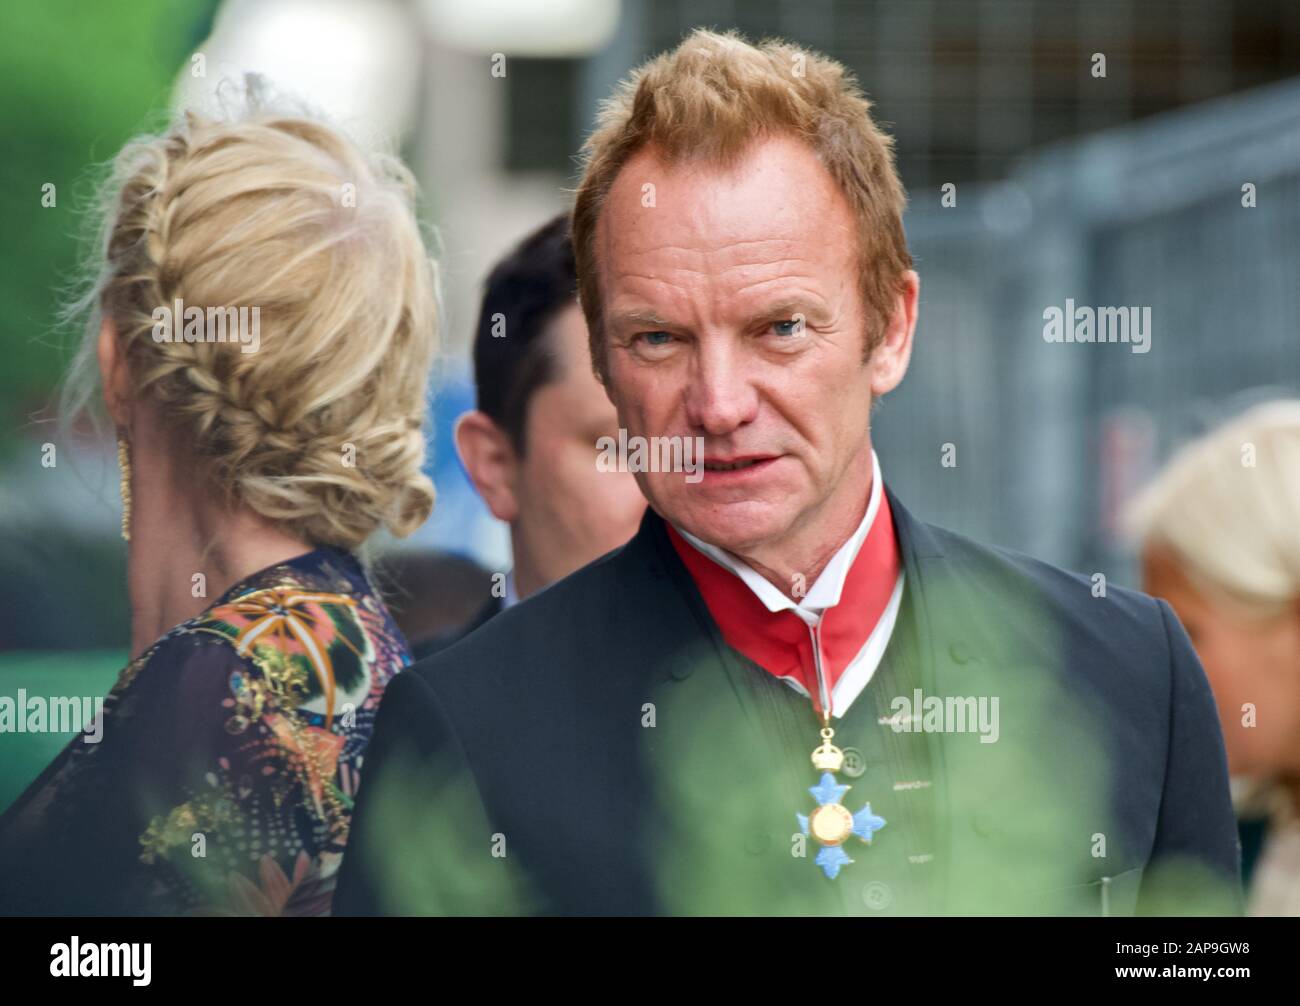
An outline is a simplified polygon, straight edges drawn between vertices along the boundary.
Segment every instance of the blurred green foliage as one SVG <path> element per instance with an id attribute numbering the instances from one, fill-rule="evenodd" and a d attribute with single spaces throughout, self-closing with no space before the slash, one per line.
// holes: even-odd
<path id="1" fill-rule="evenodd" d="M 0 335 L 0 453 L 12 448 L 16 429 L 27 422 L 31 412 L 45 405 L 75 342 L 72 333 L 55 330 L 61 294 L 75 277 L 81 238 L 87 231 L 85 211 L 97 176 L 95 166 L 111 159 L 124 142 L 166 110 L 173 82 L 189 52 L 208 35 L 219 0 L 134 0 L 130 3 L 95 3 L 84 0 L 28 0 L 5 4 L 0 21 L 0 129 L 5 153 L 0 158 L 0 190 L 3 194 L 5 239 L 0 254 L 0 300 L 5 307 Z M 42 185 L 55 185 L 56 205 L 42 206 Z"/>

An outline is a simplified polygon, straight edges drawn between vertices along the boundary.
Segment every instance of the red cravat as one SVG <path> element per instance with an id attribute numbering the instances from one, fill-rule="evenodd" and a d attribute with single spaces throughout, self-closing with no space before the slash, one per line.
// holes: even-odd
<path id="1" fill-rule="evenodd" d="M 814 707 L 820 710 L 811 628 L 792 611 L 771 612 L 740 578 L 692 546 L 669 523 L 668 533 L 673 545 L 695 582 L 726 643 L 772 674 L 798 681 L 813 698 Z M 887 496 L 882 492 L 875 518 L 847 574 L 839 603 L 823 613 L 819 629 L 823 666 L 828 678 L 828 690 L 833 689 L 846 667 L 861 650 L 886 608 L 895 587 L 901 565 Z"/>

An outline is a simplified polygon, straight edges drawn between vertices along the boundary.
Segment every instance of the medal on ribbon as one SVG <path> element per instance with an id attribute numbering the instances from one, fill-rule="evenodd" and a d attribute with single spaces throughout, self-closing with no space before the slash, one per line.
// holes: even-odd
<path id="1" fill-rule="evenodd" d="M 808 789 L 818 805 L 809 815 L 795 813 L 803 835 L 813 837 L 822 847 L 814 861 L 830 880 L 836 879 L 842 866 L 855 862 L 842 847 L 853 836 L 870 846 L 874 832 L 886 826 L 886 821 L 873 813 L 869 802 L 854 815 L 841 802 L 851 785 L 838 783 L 834 774 L 841 770 L 844 756 L 841 750 L 832 743 L 834 732 L 826 715 L 821 733 L 822 744 L 813 751 L 811 758 L 814 767 L 822 771 L 819 784 Z"/>

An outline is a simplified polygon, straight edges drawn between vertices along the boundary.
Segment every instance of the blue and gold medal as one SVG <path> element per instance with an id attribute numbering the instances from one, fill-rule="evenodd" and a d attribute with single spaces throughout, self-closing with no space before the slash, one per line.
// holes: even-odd
<path id="1" fill-rule="evenodd" d="M 842 866 L 854 862 L 843 849 L 843 844 L 851 837 L 856 837 L 870 846 L 874 832 L 886 826 L 886 820 L 872 813 L 869 801 L 857 814 L 851 813 L 840 801 L 851 785 L 837 783 L 834 773 L 839 772 L 843 764 L 843 752 L 832 743 L 834 732 L 826 715 L 821 733 L 822 744 L 813 751 L 811 758 L 814 767 L 822 771 L 820 782 L 808 790 L 819 805 L 808 815 L 795 814 L 804 835 L 814 838 L 822 846 L 815 860 L 829 879 L 836 879 Z"/>

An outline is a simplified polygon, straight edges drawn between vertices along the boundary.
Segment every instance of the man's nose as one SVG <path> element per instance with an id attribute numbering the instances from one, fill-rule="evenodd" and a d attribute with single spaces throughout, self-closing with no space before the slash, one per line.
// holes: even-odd
<path id="1" fill-rule="evenodd" d="M 707 344 L 710 340 L 702 340 L 690 378 L 686 401 L 687 417 L 692 426 L 712 436 L 723 436 L 754 419 L 757 410 L 758 396 L 747 368 L 737 352 L 730 345 Z"/>

